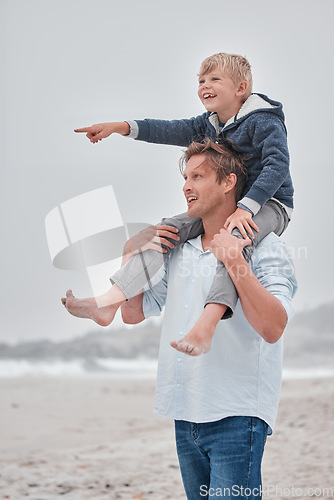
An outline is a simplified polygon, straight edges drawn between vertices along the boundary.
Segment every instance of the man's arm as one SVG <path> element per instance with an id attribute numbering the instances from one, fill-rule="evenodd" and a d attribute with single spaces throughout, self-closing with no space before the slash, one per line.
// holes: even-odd
<path id="1" fill-rule="evenodd" d="M 174 248 L 174 244 L 166 238 L 175 239 L 179 239 L 177 235 L 178 229 L 172 226 L 164 225 L 150 226 L 140 232 L 128 240 L 124 247 L 122 261 L 122 267 L 129 261 L 131 257 L 140 252 L 143 252 L 148 249 L 153 249 L 162 253 L 166 253 L 166 249 L 162 245 Z M 151 307 L 146 306 L 146 315 L 144 314 L 143 305 L 144 294 L 143 292 L 123 303 L 121 307 L 121 312 L 124 323 L 129 324 L 137 324 L 145 320 L 148 315 L 155 315 L 155 303 L 159 308 L 159 314 L 164 303 L 167 285 L 165 268 L 158 275 L 158 281 L 157 285 L 147 292 L 145 298 L 145 304 L 148 305 L 151 301 Z"/>
<path id="2" fill-rule="evenodd" d="M 266 342 L 271 343 L 277 342 L 283 333 L 287 322 L 287 313 L 281 302 L 271 291 L 261 284 L 245 260 L 242 254 L 242 250 L 244 246 L 250 243 L 249 239 L 239 239 L 229 234 L 226 230 L 222 229 L 213 239 L 211 248 L 216 257 L 223 262 L 237 290 L 242 308 L 246 318 L 251 325 L 263 338 Z M 270 260 L 275 257 L 270 255 Z"/>
<path id="3" fill-rule="evenodd" d="M 142 293 L 123 303 L 121 307 L 121 312 L 122 318 L 124 323 L 129 324 L 138 324 L 146 319 L 143 312 L 143 298 L 144 294 Z"/>
<path id="4" fill-rule="evenodd" d="M 166 302 L 168 283 L 167 259 L 164 265 L 152 279 L 153 285 L 148 290 L 143 292 L 122 304 L 121 309 L 123 321 L 128 324 L 137 324 L 152 316 L 159 316 Z"/>

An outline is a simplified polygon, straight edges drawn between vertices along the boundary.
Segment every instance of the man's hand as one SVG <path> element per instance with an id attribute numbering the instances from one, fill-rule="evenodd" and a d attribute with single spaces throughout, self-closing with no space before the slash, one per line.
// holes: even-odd
<path id="1" fill-rule="evenodd" d="M 241 258 L 243 261 L 244 259 L 242 252 L 244 247 L 251 244 L 250 238 L 246 236 L 245 240 L 231 235 L 229 231 L 225 229 L 221 229 L 220 233 L 216 234 L 211 242 L 210 250 L 214 253 L 215 257 L 226 265 L 227 264 L 231 264 L 235 261 Z"/>
<path id="2" fill-rule="evenodd" d="M 160 225 L 156 226 L 151 226 L 141 231 L 127 241 L 124 247 L 122 266 L 134 255 L 140 252 L 148 249 L 152 249 L 165 254 L 168 250 L 161 245 L 163 245 L 173 249 L 175 245 L 165 238 L 169 238 L 179 242 L 179 238 L 177 235 L 178 229 L 172 226 L 164 225 Z"/>
<path id="3" fill-rule="evenodd" d="M 227 219 L 224 225 L 224 227 L 230 234 L 234 228 L 238 228 L 243 238 L 248 238 L 248 234 L 254 239 L 254 234 L 252 228 L 259 232 L 258 226 L 255 223 L 252 218 L 252 214 L 246 210 L 238 207 L 234 213 L 229 217 Z"/>
<path id="4" fill-rule="evenodd" d="M 126 122 L 111 122 L 107 123 L 96 124 L 89 127 L 82 128 L 73 130 L 77 133 L 86 133 L 86 137 L 93 143 L 96 143 L 109 136 L 114 133 L 117 133 L 123 135 L 128 135 L 130 131 L 130 125 Z"/>
<path id="5" fill-rule="evenodd" d="M 243 247 L 251 242 L 250 238 L 244 239 L 238 238 L 229 234 L 227 230 L 221 229 L 219 234 L 215 235 L 211 243 L 211 249 L 217 259 L 223 262 L 236 288 L 243 311 L 248 321 L 251 325 L 263 338 L 266 342 L 275 343 L 281 336 L 284 330 L 287 320 L 285 309 L 277 298 L 267 289 L 261 284 L 254 274 L 244 258 L 242 252 Z"/>
<path id="6" fill-rule="evenodd" d="M 141 231 L 136 235 L 127 241 L 124 247 L 122 266 L 134 255 L 140 252 L 149 249 L 153 249 L 162 253 L 166 253 L 168 251 L 160 245 L 168 246 L 170 248 L 174 248 L 174 244 L 165 238 L 170 238 L 178 242 L 179 238 L 177 235 L 178 229 L 172 226 L 164 225 L 160 225 L 158 226 L 151 226 Z M 143 291 L 122 304 L 121 309 L 123 322 L 127 324 L 137 324 L 143 321 L 145 318 L 142 305 L 143 299 Z"/>

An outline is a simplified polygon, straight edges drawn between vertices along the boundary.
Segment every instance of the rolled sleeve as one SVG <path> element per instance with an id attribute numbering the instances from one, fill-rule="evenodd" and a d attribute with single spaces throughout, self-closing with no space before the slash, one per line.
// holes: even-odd
<path id="1" fill-rule="evenodd" d="M 130 131 L 128 135 L 125 137 L 136 139 L 138 136 L 139 132 L 139 128 L 137 122 L 133 120 L 128 120 L 126 121 L 130 127 Z"/>
<path id="2" fill-rule="evenodd" d="M 292 318 L 294 311 L 292 300 L 297 290 L 297 283 L 295 273 L 294 265 L 286 246 L 279 238 L 274 235 L 270 235 L 258 245 L 258 251 L 253 262 L 253 272 L 262 285 L 280 301 L 286 312 L 288 321 Z M 266 240 L 271 240 L 270 243 Z"/>
<path id="3" fill-rule="evenodd" d="M 165 265 L 156 275 L 153 279 L 152 286 L 148 290 L 144 291 L 143 298 L 143 313 L 146 319 L 153 316 L 159 316 L 161 313 L 166 301 L 167 291 L 167 278 L 168 274 Z"/>

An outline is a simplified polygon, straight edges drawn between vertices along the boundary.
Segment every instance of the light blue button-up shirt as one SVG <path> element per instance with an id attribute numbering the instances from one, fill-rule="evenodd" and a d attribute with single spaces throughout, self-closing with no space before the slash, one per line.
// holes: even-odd
<path id="1" fill-rule="evenodd" d="M 215 331 L 210 352 L 198 357 L 193 357 L 179 352 L 170 346 L 171 341 L 183 336 L 191 329 L 202 313 L 204 304 L 216 271 L 217 258 L 209 251 L 203 252 L 201 235 L 175 249 L 166 261 L 164 266 L 155 278 L 155 285 L 143 295 L 143 310 L 146 318 L 160 314 L 165 305 L 165 310 L 160 347 L 154 409 L 154 414 L 175 419 L 199 423 L 216 421 L 229 416 L 256 416 L 268 423 L 270 434 L 276 419 L 281 384 L 283 337 L 274 344 L 267 343 L 250 325 L 244 315 L 239 301 L 232 319 L 220 321 Z M 291 300 L 296 290 L 296 283 L 293 264 L 284 243 L 272 232 L 257 247 L 252 257 L 250 264 L 255 275 L 266 289 L 279 299 L 290 319 L 293 312 Z"/>

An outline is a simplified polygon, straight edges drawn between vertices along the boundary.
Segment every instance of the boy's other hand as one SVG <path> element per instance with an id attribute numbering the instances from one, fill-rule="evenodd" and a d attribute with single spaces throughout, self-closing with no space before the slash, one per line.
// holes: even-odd
<path id="1" fill-rule="evenodd" d="M 257 231 L 259 231 L 259 229 L 255 222 L 253 221 L 251 213 L 239 207 L 238 207 L 234 213 L 229 217 L 227 219 L 224 225 L 224 227 L 230 234 L 234 228 L 237 228 L 245 239 L 249 237 L 249 235 L 254 239 L 254 234 L 252 228 Z"/>
<path id="2" fill-rule="evenodd" d="M 86 136 L 93 144 L 98 142 L 114 133 L 117 133 L 123 135 L 128 135 L 130 131 L 130 125 L 126 122 L 109 122 L 105 123 L 97 124 L 87 127 L 73 130 L 77 133 L 86 133 Z"/>

